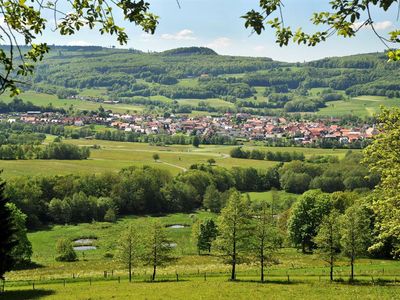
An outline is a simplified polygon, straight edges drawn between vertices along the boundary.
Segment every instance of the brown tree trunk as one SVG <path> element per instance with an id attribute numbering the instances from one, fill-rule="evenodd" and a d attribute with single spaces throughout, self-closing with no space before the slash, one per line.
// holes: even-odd
<path id="1" fill-rule="evenodd" d="M 153 268 L 152 280 L 155 281 L 156 273 L 156 266 L 154 263 Z"/>

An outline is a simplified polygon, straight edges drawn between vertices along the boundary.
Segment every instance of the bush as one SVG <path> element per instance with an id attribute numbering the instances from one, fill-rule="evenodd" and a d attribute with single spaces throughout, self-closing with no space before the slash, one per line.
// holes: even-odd
<path id="1" fill-rule="evenodd" d="M 66 238 L 61 238 L 57 241 L 56 248 L 57 254 L 56 261 L 68 262 L 72 262 L 77 260 L 77 256 L 75 251 L 73 248 L 71 240 L 70 240 Z"/>

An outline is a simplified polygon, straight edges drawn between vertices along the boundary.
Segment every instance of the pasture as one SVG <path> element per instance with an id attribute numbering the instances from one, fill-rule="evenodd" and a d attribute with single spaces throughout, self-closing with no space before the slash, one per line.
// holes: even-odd
<path id="1" fill-rule="evenodd" d="M 143 143 L 135 143 L 95 140 L 90 140 L 80 139 L 78 140 L 70 139 L 63 142 L 83 146 L 89 146 L 98 145 L 101 149 L 91 149 L 91 155 L 89 159 L 85 160 L 18 160 L 8 161 L 4 160 L 0 161 L 0 168 L 4 170 L 3 177 L 7 178 L 22 175 L 32 175 L 47 174 L 52 175 L 94 173 L 99 173 L 109 171 L 113 172 L 129 166 L 139 166 L 148 165 L 164 169 L 168 169 L 174 175 L 187 169 L 194 164 L 207 163 L 207 160 L 211 158 L 215 159 L 216 165 L 228 168 L 237 167 L 253 167 L 259 169 L 266 169 L 277 164 L 272 161 L 230 158 L 229 153 L 234 146 L 202 145 L 198 148 L 188 145 L 155 146 Z M 251 150 L 255 148 L 265 151 L 276 151 L 303 152 L 307 158 L 313 155 L 334 155 L 342 158 L 348 150 L 342 149 L 319 149 L 292 147 L 266 147 L 249 144 L 244 147 Z M 159 154 L 160 160 L 156 162 L 152 157 L 155 152 Z M 48 137 L 49 142 L 52 137 Z"/>
<path id="2" fill-rule="evenodd" d="M 268 266 L 265 283 L 258 282 L 259 268 L 256 261 L 238 264 L 237 282 L 229 282 L 229 268 L 217 254 L 213 252 L 209 255 L 198 255 L 191 237 L 191 226 L 195 219 L 214 218 L 213 214 L 202 211 L 193 214 L 175 214 L 162 216 L 124 217 L 115 223 L 96 222 L 76 225 L 55 226 L 41 231 L 29 233 L 28 237 L 32 242 L 34 254 L 32 260 L 40 266 L 34 269 L 14 271 L 6 274 L 6 294 L 0 294 L 0 299 L 28 299 L 32 298 L 55 299 L 79 299 L 147 299 L 208 299 L 212 297 L 218 299 L 264 299 L 268 298 L 281 299 L 351 299 L 395 299 L 400 291 L 400 286 L 397 280 L 400 276 L 400 261 L 372 259 L 357 259 L 355 270 L 357 282 L 349 285 L 347 281 L 350 268 L 346 259 L 340 258 L 335 269 L 335 278 L 344 280 L 332 283 L 328 281 L 328 266 L 316 253 L 305 255 L 293 248 L 282 248 L 277 253 L 274 262 Z M 148 282 L 151 269 L 144 265 L 134 269 L 134 283 L 128 283 L 126 270 L 112 258 L 116 248 L 119 232 L 130 223 L 137 224 L 150 218 L 159 218 L 165 226 L 170 240 L 178 245 L 173 250 L 174 260 L 168 265 L 159 269 L 158 281 L 153 283 Z M 80 261 L 67 263 L 55 261 L 55 243 L 59 237 L 67 237 L 73 240 L 86 237 L 94 238 L 97 249 L 77 253 Z M 186 225 L 177 229 L 167 227 L 176 224 Z M 252 193 L 250 198 L 255 199 L 256 195 Z M 176 283 L 176 273 L 180 281 Z"/>
<path id="3" fill-rule="evenodd" d="M 353 115 L 361 117 L 371 117 L 380 112 L 380 106 L 393 107 L 400 107 L 400 100 L 395 98 L 391 99 L 381 96 L 360 96 L 355 98 L 337 101 L 326 102 L 327 107 L 321 109 L 315 114 L 321 115 L 338 117 L 348 115 Z"/>

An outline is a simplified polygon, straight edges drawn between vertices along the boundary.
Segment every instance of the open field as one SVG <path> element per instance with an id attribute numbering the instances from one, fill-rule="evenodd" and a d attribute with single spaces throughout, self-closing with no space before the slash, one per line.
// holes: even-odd
<path id="1" fill-rule="evenodd" d="M 147 165 L 170 170 L 171 174 L 176 174 L 189 168 L 192 164 L 205 163 L 211 158 L 215 159 L 217 165 L 228 168 L 237 167 L 252 167 L 260 169 L 266 169 L 276 164 L 276 162 L 233 158 L 229 157 L 229 153 L 234 146 L 203 145 L 198 148 L 188 145 L 158 146 L 153 146 L 142 143 L 135 143 L 80 139 L 78 140 L 66 140 L 63 142 L 74 144 L 81 146 L 88 146 L 99 145 L 101 149 L 91 149 L 91 155 L 89 159 L 85 160 L 20 160 L 8 161 L 4 160 L 0 161 L 0 168 L 4 170 L 3 174 L 4 178 L 22 175 L 30 175 L 47 174 L 58 175 L 74 173 L 99 173 L 109 171 L 117 171 L 122 168 L 134 165 L 138 166 Z M 291 147 L 269 147 L 255 146 L 250 144 L 244 148 L 251 149 L 256 148 L 265 151 L 294 151 L 303 152 L 307 158 L 312 155 L 334 155 L 342 158 L 348 150 L 341 149 L 318 149 Z M 160 156 L 160 161 L 155 162 L 151 156 L 157 152 Z"/>
<path id="2" fill-rule="evenodd" d="M 132 105 L 128 104 L 107 104 L 88 101 L 71 99 L 58 99 L 58 97 L 54 95 L 32 92 L 28 91 L 18 96 L 20 98 L 25 101 L 29 101 L 36 105 L 41 106 L 46 106 L 51 104 L 55 107 L 59 108 L 63 108 L 67 110 L 72 106 L 74 109 L 83 110 L 97 110 L 101 106 L 107 110 L 111 110 L 118 113 L 124 113 L 128 110 L 132 112 L 135 111 L 143 111 L 143 106 Z M 7 95 L 2 95 L 0 99 L 7 103 L 13 100 Z M 82 92 L 84 94 L 88 94 L 91 96 L 95 95 L 98 96 L 95 90 L 90 90 L 86 92 L 88 93 Z"/>
<path id="3" fill-rule="evenodd" d="M 14 288 L 0 296 L 0 300 L 11 299 L 78 299 L 396 299 L 400 290 L 400 285 L 353 285 L 314 280 L 310 281 L 296 281 L 289 284 L 285 283 L 284 278 L 264 283 L 249 281 L 230 282 L 223 278 L 208 278 L 206 282 L 201 278 L 186 280 L 178 282 L 169 281 L 152 283 L 140 282 L 129 283 L 125 281 L 117 282 L 116 280 L 95 282 L 91 285 L 87 282 L 69 283 L 64 287 L 62 283 L 36 285 L 36 290 L 32 291 L 32 286 Z"/>
<path id="4" fill-rule="evenodd" d="M 321 109 L 315 114 L 326 116 L 331 116 L 338 117 L 348 115 L 355 115 L 361 117 L 369 117 L 379 112 L 381 104 L 388 107 L 396 107 L 400 106 L 400 99 L 395 98 L 391 99 L 381 96 L 360 96 L 355 98 L 337 101 L 326 102 L 327 107 Z M 72 105 L 73 109 L 84 110 L 97 110 L 100 105 L 107 110 L 111 110 L 117 113 L 124 113 L 129 110 L 130 112 L 136 111 L 141 112 L 145 107 L 141 105 L 123 104 L 109 104 L 99 103 L 81 100 L 65 99 L 57 99 L 58 96 L 28 91 L 18 96 L 25 101 L 30 101 L 34 104 L 40 106 L 45 106 L 51 104 L 55 107 L 67 109 Z M 226 107 L 234 107 L 234 104 L 217 98 L 211 99 L 179 99 L 178 102 L 182 105 L 189 105 L 196 106 L 199 102 L 204 102 L 215 108 Z M 105 89 L 84 89 L 78 94 L 84 96 L 99 96 L 104 97 Z M 268 101 L 268 99 L 262 95 L 264 88 L 260 87 L 255 87 L 256 90 L 257 102 Z M 163 96 L 152 96 L 148 99 L 166 102 L 172 102 L 172 100 Z M 194 83 L 192 79 L 183 79 L 179 85 L 192 87 Z M 193 111 L 191 116 L 210 115 L 210 112 L 197 111 Z M 13 100 L 7 95 L 1 95 L 0 100 L 7 102 Z M 323 89 L 311 89 L 311 96 L 315 95 Z M 253 97 L 246 99 L 254 101 Z M 340 94 L 344 91 L 338 91 Z"/>
<path id="5" fill-rule="evenodd" d="M 194 214 L 175 214 L 158 217 L 165 226 L 182 223 L 186 227 L 177 229 L 168 228 L 167 232 L 171 240 L 178 245 L 173 252 L 175 259 L 172 264 L 158 269 L 158 282 L 153 283 L 145 282 L 151 273 L 150 268 L 143 266 L 134 269 L 134 283 L 127 283 L 127 272 L 111 258 L 106 258 L 105 254 L 115 254 L 116 243 L 120 231 L 130 223 L 136 224 L 151 217 L 124 217 L 114 224 L 97 222 L 75 225 L 55 226 L 46 230 L 29 233 L 28 236 L 32 243 L 34 252 L 33 261 L 42 266 L 35 269 L 14 271 L 6 274 L 6 294 L 0 295 L 0 299 L 77 299 L 154 299 L 247 299 L 251 298 L 260 299 L 396 299 L 400 290 L 400 284 L 393 282 L 400 277 L 400 261 L 370 259 L 358 259 L 355 268 L 357 283 L 350 285 L 345 282 L 328 283 L 328 269 L 324 261 L 316 254 L 304 255 L 292 248 L 281 248 L 276 256 L 277 262 L 268 268 L 266 284 L 258 283 L 258 263 L 245 263 L 238 266 L 237 282 L 229 282 L 229 267 L 216 255 L 197 255 L 194 244 L 190 237 L 192 224 L 194 219 L 214 218 L 213 214 L 205 212 L 198 212 Z M 86 237 L 96 237 L 94 244 L 99 248 L 79 253 L 79 261 L 70 263 L 55 262 L 55 245 L 59 236 L 74 239 Z M 349 272 L 348 262 L 342 258 L 336 263 L 335 278 L 347 280 Z M 108 277 L 104 279 L 104 271 L 108 271 Z M 176 274 L 178 274 L 180 282 L 176 282 Z M 251 193 L 252 199 L 257 193 Z M 36 284 L 33 292 L 32 283 Z"/>
<path id="6" fill-rule="evenodd" d="M 390 99 L 386 97 L 378 96 L 361 96 L 348 100 L 332 101 L 327 103 L 327 107 L 321 109 L 316 113 L 320 115 L 333 116 L 355 115 L 361 117 L 370 117 L 379 112 L 382 105 L 388 107 L 400 107 L 400 99 Z"/>

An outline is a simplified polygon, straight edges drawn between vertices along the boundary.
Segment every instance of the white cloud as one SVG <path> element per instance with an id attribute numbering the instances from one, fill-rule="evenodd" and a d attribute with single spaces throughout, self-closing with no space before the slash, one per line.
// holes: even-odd
<path id="1" fill-rule="evenodd" d="M 75 41 L 71 41 L 66 44 L 69 46 L 90 46 L 94 44 L 91 44 L 85 41 L 81 40 L 73 40 Z"/>
<path id="2" fill-rule="evenodd" d="M 224 49 L 229 48 L 232 44 L 232 40 L 226 37 L 221 37 L 216 39 L 210 43 L 206 45 L 206 47 L 214 49 Z"/>
<path id="3" fill-rule="evenodd" d="M 267 47 L 262 45 L 258 45 L 260 46 L 256 46 L 253 48 L 255 52 L 265 52 L 267 49 Z"/>
<path id="4" fill-rule="evenodd" d="M 394 26 L 392 22 L 390 21 L 384 21 L 380 22 L 374 22 L 373 24 L 375 29 L 378 30 L 384 30 L 392 28 Z M 372 29 L 371 25 L 365 25 L 363 26 L 363 22 L 357 22 L 353 24 L 353 28 L 356 29 L 360 28 L 360 26 L 361 26 L 363 27 L 361 29 Z"/>
<path id="5" fill-rule="evenodd" d="M 169 40 L 196 40 L 196 37 L 194 36 L 194 32 L 188 29 L 184 29 L 174 34 L 162 34 L 161 37 L 162 39 Z"/>

